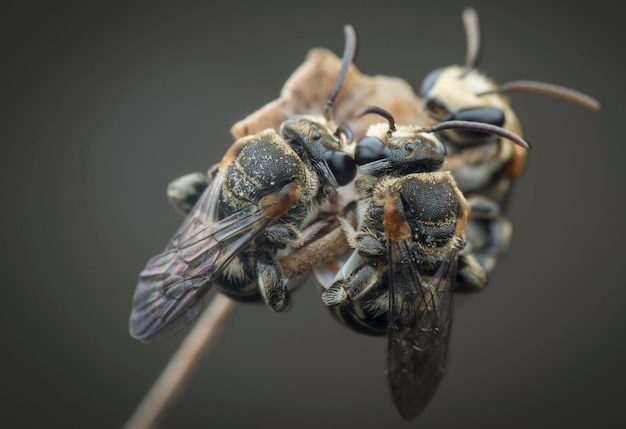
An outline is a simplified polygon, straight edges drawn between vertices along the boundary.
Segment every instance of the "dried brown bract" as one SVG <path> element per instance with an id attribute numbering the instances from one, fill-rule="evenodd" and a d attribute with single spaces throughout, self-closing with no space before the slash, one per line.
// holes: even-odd
<path id="1" fill-rule="evenodd" d="M 299 114 L 321 114 L 331 93 L 338 72 L 341 65 L 341 59 L 329 50 L 322 48 L 315 48 L 310 50 L 303 64 L 297 68 L 284 85 L 279 98 L 270 102 L 255 112 L 234 124 L 231 129 L 232 135 L 237 138 L 256 133 L 268 128 L 276 128 L 289 117 Z M 369 76 L 362 73 L 352 64 L 349 69 L 341 92 L 336 100 L 335 115 L 335 123 L 347 125 L 352 131 L 356 140 L 365 135 L 368 127 L 381 119 L 372 117 L 358 118 L 356 112 L 362 107 L 368 105 L 379 106 L 391 112 L 398 122 L 404 124 L 427 124 L 427 119 L 422 112 L 420 99 L 409 84 L 401 78 L 384 76 Z"/>

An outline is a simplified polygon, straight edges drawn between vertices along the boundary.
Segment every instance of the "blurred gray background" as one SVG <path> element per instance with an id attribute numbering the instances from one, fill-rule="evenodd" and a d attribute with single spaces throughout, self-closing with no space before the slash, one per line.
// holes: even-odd
<path id="1" fill-rule="evenodd" d="M 164 4 L 160 2 L 31 2 L 3 5 L 0 125 L 3 220 L 0 397 L 0 426 L 121 428 L 183 339 L 184 333 L 156 345 L 142 345 L 128 336 L 127 322 L 137 275 L 149 257 L 161 250 L 182 220 L 165 199 L 167 182 L 188 172 L 206 169 L 219 159 L 232 140 L 228 130 L 233 123 L 277 96 L 283 83 L 313 46 L 324 46 L 340 54 L 343 48 L 343 24 L 352 23 L 360 36 L 356 65 L 367 74 L 398 75 L 416 86 L 430 69 L 464 61 L 465 41 L 460 12 L 473 5 L 480 14 L 484 39 L 482 69 L 500 82 L 523 78 L 558 83 L 587 92 L 604 102 L 600 113 L 536 94 L 512 95 L 528 140 L 533 144 L 525 174 L 517 184 L 510 209 L 516 227 L 512 249 L 483 293 L 457 300 L 449 372 L 431 405 L 417 421 L 407 424 L 395 415 L 384 381 L 385 340 L 357 335 L 337 324 L 323 308 L 312 280 L 295 295 L 292 312 L 276 315 L 262 306 L 240 305 L 164 420 L 163 428 L 232 427 L 484 428 L 625 427 L 624 314 L 624 136 L 624 4 L 544 2 L 541 8 L 527 2 L 331 1 L 298 3 L 241 1 Z"/>

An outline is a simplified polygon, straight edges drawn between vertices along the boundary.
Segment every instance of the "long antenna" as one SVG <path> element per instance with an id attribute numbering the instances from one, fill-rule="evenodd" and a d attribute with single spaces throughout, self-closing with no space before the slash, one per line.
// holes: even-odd
<path id="1" fill-rule="evenodd" d="M 592 110 L 597 111 L 601 109 L 601 103 L 593 97 L 573 89 L 554 84 L 534 81 L 521 80 L 505 83 L 500 85 L 495 89 L 478 94 L 479 96 L 496 93 L 527 92 L 534 92 L 554 96 L 575 103 Z"/>
<path id="2" fill-rule="evenodd" d="M 390 134 L 396 131 L 395 120 L 392 114 L 388 111 L 380 107 L 376 106 L 364 106 L 358 110 L 355 114 L 355 116 L 360 117 L 366 114 L 376 114 L 383 117 L 388 121 L 389 125 L 389 129 L 388 133 Z"/>
<path id="3" fill-rule="evenodd" d="M 463 11 L 462 17 L 466 34 L 467 48 L 463 74 L 464 75 L 474 68 L 475 68 L 480 58 L 481 52 L 481 35 L 477 11 L 472 8 L 468 8 Z"/>
<path id="4" fill-rule="evenodd" d="M 451 120 L 449 121 L 445 121 L 431 127 L 418 129 L 418 131 L 432 133 L 449 129 L 454 129 L 484 133 L 496 135 L 507 139 L 526 149 L 530 148 L 530 145 L 525 140 L 508 130 L 494 125 L 484 123 L 469 121 Z"/>
<path id="5" fill-rule="evenodd" d="M 348 24 L 344 26 L 345 39 L 345 44 L 341 67 L 335 86 L 325 107 L 324 114 L 327 121 L 332 121 L 334 104 L 336 98 L 343 84 L 348 68 L 354 57 L 356 49 L 356 33 L 354 29 L 351 25 Z"/>

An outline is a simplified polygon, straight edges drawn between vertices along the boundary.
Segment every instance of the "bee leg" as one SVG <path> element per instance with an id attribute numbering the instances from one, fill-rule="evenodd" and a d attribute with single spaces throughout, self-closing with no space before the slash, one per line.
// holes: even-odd
<path id="1" fill-rule="evenodd" d="M 266 228 L 265 232 L 266 238 L 278 248 L 283 249 L 288 245 L 293 248 L 299 248 L 301 247 L 315 237 L 319 231 L 323 229 L 329 222 L 324 221 L 317 221 L 300 231 L 295 225 L 287 224 L 273 225 Z"/>
<path id="2" fill-rule="evenodd" d="M 473 254 L 468 253 L 459 255 L 459 263 L 455 285 L 455 292 L 474 292 L 482 289 L 486 286 L 488 281 L 486 273 Z"/>
<path id="3" fill-rule="evenodd" d="M 361 255 L 366 256 L 380 256 L 384 255 L 386 250 L 384 244 L 379 241 L 376 237 L 367 233 L 362 233 L 360 232 L 355 235 L 354 239 L 355 247 Z"/>
<path id="4" fill-rule="evenodd" d="M 324 220 L 318 220 L 303 229 L 300 234 L 304 244 L 308 243 L 315 238 L 320 231 L 324 228 L 329 225 L 329 222 Z"/>
<path id="5" fill-rule="evenodd" d="M 350 247 L 356 249 L 363 256 L 368 256 L 373 257 L 385 255 L 385 245 L 373 235 L 365 232 L 357 232 L 347 219 L 340 217 L 339 219 L 341 226 L 344 231 L 348 243 Z"/>
<path id="6" fill-rule="evenodd" d="M 293 248 L 299 248 L 313 239 L 322 228 L 328 224 L 324 221 L 318 221 L 301 231 L 294 225 L 286 224 L 269 226 L 265 231 L 266 238 L 278 248 L 283 249 L 288 245 Z"/>
<path id="7" fill-rule="evenodd" d="M 512 228 L 511 221 L 502 212 L 497 218 L 488 223 L 488 243 L 484 250 L 475 252 L 476 258 L 480 264 L 488 273 L 494 270 L 498 262 L 499 258 L 503 256 L 507 251 L 511 242 L 512 232 Z"/>
<path id="8" fill-rule="evenodd" d="M 265 257 L 259 258 L 255 265 L 257 276 L 259 289 L 266 304 L 273 310 L 277 312 L 285 311 L 289 309 L 290 303 L 287 285 L 287 280 L 284 276 L 278 264 L 267 255 Z"/>
<path id="9" fill-rule="evenodd" d="M 379 284 L 386 274 L 386 270 L 376 269 L 373 264 L 365 263 L 356 268 L 346 279 L 337 281 L 322 293 L 322 300 L 326 305 L 331 306 L 338 305 L 344 302 L 357 300 L 364 296 L 377 285 Z"/>
<path id="10" fill-rule="evenodd" d="M 170 204 L 180 213 L 185 216 L 189 214 L 196 203 L 204 191 L 210 184 L 217 170 L 218 164 L 215 164 L 207 174 L 200 172 L 191 173 L 178 178 L 170 182 L 167 189 L 167 194 Z"/>
<path id="11" fill-rule="evenodd" d="M 293 241 L 298 237 L 298 233 L 293 226 L 283 225 L 273 225 L 266 228 L 265 235 L 268 241 L 269 241 L 278 248 L 281 249 L 285 248 L 287 244 Z"/>
<path id="12" fill-rule="evenodd" d="M 500 257 L 508 250 L 511 241 L 512 233 L 512 226 L 510 221 L 506 215 L 502 212 L 498 204 L 490 200 L 476 196 L 468 198 L 468 204 L 470 208 L 470 212 L 465 230 L 467 241 L 469 245 L 469 252 L 473 255 L 480 266 L 488 273 L 494 270 Z"/>

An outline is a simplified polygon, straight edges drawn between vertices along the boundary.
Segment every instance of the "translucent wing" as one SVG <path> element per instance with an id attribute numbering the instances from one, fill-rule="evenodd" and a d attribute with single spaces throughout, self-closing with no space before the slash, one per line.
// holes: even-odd
<path id="1" fill-rule="evenodd" d="M 457 249 L 453 250 L 431 278 L 427 279 L 419 270 L 419 255 L 404 241 L 388 240 L 389 286 L 388 337 L 387 378 L 392 397 L 398 413 L 406 420 L 411 420 L 421 413 L 433 396 L 445 372 L 452 312 L 452 289 L 457 267 Z"/>
<path id="2" fill-rule="evenodd" d="M 272 219 L 266 218 L 255 206 L 237 212 L 216 222 L 219 195 L 224 176 L 219 171 L 176 233 L 164 251 L 149 260 L 145 268 L 139 275 L 139 280 L 134 296 L 129 328 L 131 336 L 145 342 L 157 341 L 175 333 L 183 328 L 198 315 L 201 309 L 201 299 L 210 287 L 210 280 L 217 274 L 248 244 L 264 229 Z"/>

